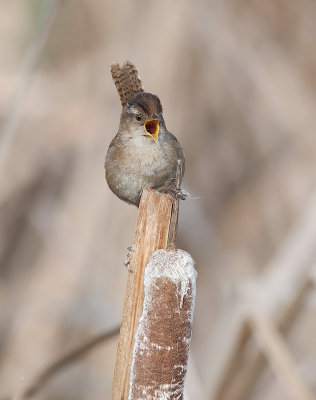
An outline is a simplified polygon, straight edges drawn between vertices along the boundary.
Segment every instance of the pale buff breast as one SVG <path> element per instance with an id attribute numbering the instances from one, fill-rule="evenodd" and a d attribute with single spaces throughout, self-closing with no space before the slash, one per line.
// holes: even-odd
<path id="1" fill-rule="evenodd" d="M 153 141 L 152 139 L 144 137 L 138 137 L 127 142 L 119 146 L 113 146 L 109 149 L 106 160 L 106 177 L 110 188 L 117 196 L 123 200 L 137 205 L 143 189 L 153 187 L 158 189 L 163 186 L 169 186 L 171 183 L 171 179 L 175 172 L 175 168 L 171 164 L 171 152 L 159 143 Z"/>

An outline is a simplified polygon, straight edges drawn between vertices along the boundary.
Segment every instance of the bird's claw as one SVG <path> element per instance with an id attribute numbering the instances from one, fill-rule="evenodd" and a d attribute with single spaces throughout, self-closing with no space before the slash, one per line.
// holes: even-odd
<path id="1" fill-rule="evenodd" d="M 179 188 L 172 186 L 169 191 L 169 192 L 173 198 L 182 200 L 186 200 L 188 196 L 188 193 L 184 190 L 181 188 Z"/>

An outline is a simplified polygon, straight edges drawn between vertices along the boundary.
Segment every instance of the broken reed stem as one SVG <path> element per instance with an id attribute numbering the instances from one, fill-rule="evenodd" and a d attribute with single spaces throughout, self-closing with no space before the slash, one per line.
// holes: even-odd
<path id="1" fill-rule="evenodd" d="M 139 208 L 132 249 L 132 253 L 126 291 L 118 346 L 111 397 L 111 400 L 127 400 L 129 391 L 131 365 L 132 363 L 134 343 L 139 321 L 143 311 L 144 287 L 144 276 L 145 268 L 154 251 L 158 249 L 165 249 L 167 245 L 172 205 L 173 201 L 170 195 L 159 193 L 151 189 L 144 189 Z"/>
<path id="2" fill-rule="evenodd" d="M 269 317 L 257 312 L 249 316 L 249 324 L 261 349 L 268 360 L 276 375 L 283 384 L 284 388 L 293 399 L 308 400 L 312 400 L 314 397 L 310 390 L 305 385 L 301 378 L 296 366 L 295 362 L 286 345 L 281 335 Z"/>
<path id="3" fill-rule="evenodd" d="M 61 372 L 64 368 L 68 367 L 86 355 L 90 351 L 94 349 L 99 345 L 112 338 L 119 333 L 119 327 L 115 327 L 115 328 L 108 332 L 104 332 L 89 340 L 84 344 L 69 352 L 54 361 L 42 370 L 34 379 L 34 381 L 27 385 L 18 396 L 8 396 L 5 400 L 15 399 L 22 400 L 28 399 L 37 395 L 40 390 L 57 374 Z"/>

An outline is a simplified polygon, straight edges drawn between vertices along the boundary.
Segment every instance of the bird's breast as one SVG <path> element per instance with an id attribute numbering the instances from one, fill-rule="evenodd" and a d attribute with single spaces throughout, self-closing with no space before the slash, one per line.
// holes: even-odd
<path id="1" fill-rule="evenodd" d="M 140 197 L 141 193 L 144 188 L 158 188 L 163 185 L 175 174 L 175 166 L 172 160 L 172 154 L 160 144 L 156 142 L 152 143 L 150 138 L 143 138 L 143 140 L 131 140 L 125 144 L 117 143 L 110 147 L 107 155 L 105 164 L 106 172 L 106 178 L 111 189 L 117 196 L 126 201 L 136 204 Z"/>

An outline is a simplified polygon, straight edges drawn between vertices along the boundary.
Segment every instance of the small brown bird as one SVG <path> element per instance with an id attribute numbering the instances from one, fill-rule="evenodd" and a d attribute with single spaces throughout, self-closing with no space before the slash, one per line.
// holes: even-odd
<path id="1" fill-rule="evenodd" d="M 111 66 L 111 73 L 119 95 L 122 107 L 119 129 L 117 134 L 111 142 L 105 160 L 105 175 L 109 187 L 116 196 L 125 201 L 138 207 L 143 189 L 152 188 L 164 193 L 169 193 L 181 199 L 185 199 L 187 194 L 181 189 L 176 188 L 176 178 L 177 160 L 180 159 L 182 163 L 182 173 L 184 173 L 185 159 L 183 151 L 176 137 L 167 130 L 162 114 L 163 110 L 159 98 L 155 95 L 145 92 L 135 66 L 130 62 L 126 62 L 120 67 L 118 63 Z"/>

